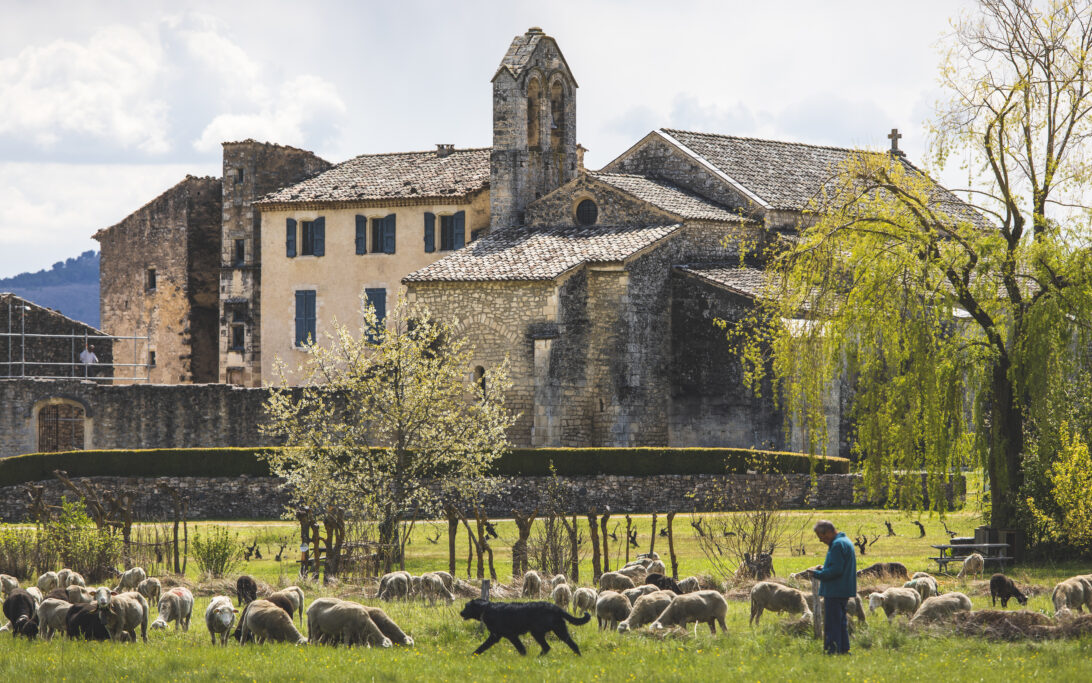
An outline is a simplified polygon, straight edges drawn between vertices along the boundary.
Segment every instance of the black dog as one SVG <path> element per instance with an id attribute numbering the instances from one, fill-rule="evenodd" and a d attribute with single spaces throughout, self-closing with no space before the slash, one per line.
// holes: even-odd
<path id="1" fill-rule="evenodd" d="M 662 590 L 669 590 L 677 594 L 683 594 L 676 580 L 659 573 L 651 573 L 646 576 L 645 585 L 653 585 Z"/>
<path id="2" fill-rule="evenodd" d="M 546 602 L 514 603 L 493 603 L 480 599 L 469 601 L 460 614 L 465 619 L 476 619 L 482 622 L 490 632 L 485 642 L 475 650 L 474 654 L 481 654 L 503 638 L 507 638 L 521 655 L 526 655 L 526 650 L 519 637 L 529 631 L 542 649 L 540 654 L 544 655 L 551 649 L 545 637 L 550 630 L 579 656 L 581 651 L 569 634 L 565 621 L 581 626 L 590 620 L 590 614 L 586 612 L 579 618 L 573 617 L 557 605 Z"/>

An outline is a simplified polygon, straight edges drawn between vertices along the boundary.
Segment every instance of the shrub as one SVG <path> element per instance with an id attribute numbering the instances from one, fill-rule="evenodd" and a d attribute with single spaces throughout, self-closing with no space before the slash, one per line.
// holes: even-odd
<path id="1" fill-rule="evenodd" d="M 220 527 L 211 527 L 205 539 L 199 533 L 195 536 L 192 546 L 192 555 L 200 570 L 214 578 L 220 578 L 233 571 L 239 566 L 242 552 L 238 534 L 231 535 L 226 529 Z"/>
<path id="2" fill-rule="evenodd" d="M 50 557 L 55 560 L 39 567 L 40 572 L 65 566 L 78 572 L 91 582 L 101 582 L 114 575 L 115 569 L 121 562 L 123 547 L 120 537 L 109 530 L 97 528 L 86 513 L 82 502 L 72 504 L 62 497 L 61 513 L 49 521 L 42 530 L 42 539 Z"/>
<path id="3" fill-rule="evenodd" d="M 21 581 L 36 578 L 41 567 L 52 566 L 53 562 L 48 549 L 43 543 L 38 533 L 34 529 L 20 528 L 5 528 L 0 531 L 0 568 L 6 573 L 14 576 Z"/>

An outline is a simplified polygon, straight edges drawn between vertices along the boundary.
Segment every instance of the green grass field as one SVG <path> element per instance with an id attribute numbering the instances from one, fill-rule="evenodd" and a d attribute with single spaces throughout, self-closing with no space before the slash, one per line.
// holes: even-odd
<path id="1" fill-rule="evenodd" d="M 933 632 L 910 632 L 902 619 L 891 626 L 879 615 L 872 615 L 867 625 L 855 632 L 851 657 L 830 658 L 821 654 L 821 644 L 809 637 L 789 634 L 783 625 L 785 617 L 767 613 L 758 628 L 749 627 L 746 601 L 729 600 L 728 634 L 711 635 L 707 629 L 658 637 L 645 632 L 626 634 L 596 631 L 595 622 L 571 629 L 585 656 L 578 658 L 559 642 L 547 657 L 534 656 L 538 649 L 529 636 L 523 639 L 532 655 L 522 659 L 507 642 L 478 657 L 469 655 L 485 637 L 476 622 L 464 622 L 458 615 L 461 604 L 431 607 L 419 602 L 381 605 L 417 642 L 412 648 L 373 649 L 275 645 L 212 647 L 202 617 L 209 598 L 200 591 L 189 633 L 150 631 L 148 645 L 72 642 L 29 642 L 0 635 L 0 680 L 428 680 L 432 681 L 537 680 L 709 680 L 729 678 L 748 680 L 925 680 L 948 681 L 1008 679 L 1014 681 L 1048 677 L 1052 681 L 1088 680 L 1092 639 L 1005 643 Z M 935 553 L 928 545 L 948 539 L 938 518 L 922 517 L 927 535 L 923 539 L 905 514 L 882 510 L 793 512 L 805 531 L 806 556 L 775 555 L 775 569 L 779 576 L 819 563 L 825 550 L 808 531 L 814 520 L 825 516 L 853 536 L 859 528 L 871 536 L 884 533 L 883 520 L 891 520 L 899 536 L 880 538 L 858 562 L 901 561 L 912 571 L 936 569 L 925 559 Z M 210 524 L 226 525 L 248 544 L 257 538 L 267 559 L 247 563 L 239 569 L 275 586 L 297 583 L 295 562 L 270 560 L 284 537 L 289 550 L 299 541 L 295 525 L 285 522 L 214 522 L 191 525 L 191 534 Z M 1043 587 L 1029 601 L 1028 609 L 1052 614 L 1048 589 L 1058 580 L 1090 568 L 1075 564 L 1052 564 L 1039 557 L 1037 563 L 1012 570 L 1016 581 Z M 446 526 L 418 525 L 408 550 L 410 572 L 447 569 Z M 689 516 L 679 514 L 675 524 L 681 576 L 709 572 L 709 566 L 696 546 Z M 941 577 L 942 591 L 961 590 L 971 596 L 977 610 L 989 608 L 988 582 Z M 514 523 L 499 522 L 500 540 L 493 542 L 500 581 L 510 581 L 510 544 L 515 538 Z M 308 600 L 328 593 L 361 599 L 362 587 L 346 584 L 331 588 L 303 581 Z M 950 514 L 945 521 L 952 530 L 969 535 L 979 521 L 971 511 Z M 634 517 L 640 527 L 640 551 L 647 550 L 650 516 Z M 466 537 L 459 535 L 459 576 L 466 577 Z M 187 578 L 194 583 L 202 581 L 191 561 Z M 657 538 L 657 551 L 666 556 L 666 539 Z M 590 563 L 581 568 L 583 584 L 590 578 Z M 427 542 L 440 531 L 438 543 Z"/>

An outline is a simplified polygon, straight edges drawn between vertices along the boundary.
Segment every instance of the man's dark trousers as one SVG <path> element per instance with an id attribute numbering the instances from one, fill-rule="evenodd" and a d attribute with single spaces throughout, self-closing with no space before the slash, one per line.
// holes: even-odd
<path id="1" fill-rule="evenodd" d="M 826 653 L 848 654 L 850 648 L 849 644 L 847 615 L 846 610 L 848 598 L 824 597 L 824 625 L 825 649 Z"/>

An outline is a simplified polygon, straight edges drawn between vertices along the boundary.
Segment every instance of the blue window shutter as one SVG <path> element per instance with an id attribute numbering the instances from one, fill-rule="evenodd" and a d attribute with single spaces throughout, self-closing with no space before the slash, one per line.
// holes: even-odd
<path id="1" fill-rule="evenodd" d="M 303 345 L 306 341 L 306 292 L 302 291 L 295 291 L 295 327 L 296 331 L 295 336 L 295 344 L 298 346 Z"/>
<path id="2" fill-rule="evenodd" d="M 461 249 L 465 244 L 465 211 L 460 211 L 454 214 L 453 227 L 453 249 Z"/>
<path id="3" fill-rule="evenodd" d="M 384 253 L 391 254 L 395 254 L 396 218 L 395 214 L 390 214 L 384 218 L 384 236 L 383 247 Z"/>
<path id="4" fill-rule="evenodd" d="M 384 322 L 386 310 L 386 288 L 377 288 L 375 289 L 366 289 L 366 296 L 369 302 L 375 309 L 377 321 L 380 323 Z"/>
<path id="5" fill-rule="evenodd" d="M 314 234 L 313 239 L 313 254 L 316 256 L 324 256 L 324 233 L 325 221 L 324 217 L 320 217 L 314 220 L 313 227 Z"/>
<path id="6" fill-rule="evenodd" d="M 424 252 L 431 253 L 435 251 L 435 215 L 430 212 L 426 212 L 424 216 Z"/>
<path id="7" fill-rule="evenodd" d="M 366 241 L 367 229 L 367 217 L 360 215 L 356 215 L 355 220 L 355 250 L 358 255 L 367 253 Z"/>
<path id="8" fill-rule="evenodd" d="M 296 257 L 296 230 L 297 224 L 296 219 L 288 218 L 286 222 L 286 257 Z"/>

